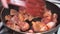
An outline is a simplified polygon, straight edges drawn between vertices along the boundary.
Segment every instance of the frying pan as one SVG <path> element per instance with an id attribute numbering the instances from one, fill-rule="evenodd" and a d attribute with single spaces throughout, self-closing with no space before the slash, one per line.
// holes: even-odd
<path id="1" fill-rule="evenodd" d="M 46 1 L 45 0 L 46 4 L 47 7 L 46 8 L 50 10 L 51 10 L 52 13 L 57 13 L 58 17 L 57 21 L 58 19 L 58 21 L 55 28 L 52 28 L 51 30 L 43 32 L 39 32 L 43 34 L 50 33 L 57 31 L 59 27 L 60 23 L 60 17 L 59 19 L 60 15 L 59 11 L 60 13 L 60 8 L 58 7 L 54 4 L 50 2 Z M 4 19 L 5 16 L 10 14 L 10 9 L 14 9 L 18 11 L 19 7 L 14 5 L 9 5 L 9 9 L 4 9 L 1 13 L 1 19 L 4 24 L 5 27 L 14 31 L 20 33 L 24 33 L 22 34 L 26 33 L 28 32 L 19 32 L 12 29 L 7 26 L 6 27 L 5 17 Z"/>

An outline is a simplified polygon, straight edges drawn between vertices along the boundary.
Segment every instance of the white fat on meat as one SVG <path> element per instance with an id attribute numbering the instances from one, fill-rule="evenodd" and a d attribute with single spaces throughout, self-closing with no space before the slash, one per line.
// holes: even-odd
<path id="1" fill-rule="evenodd" d="M 48 27 L 46 25 L 44 26 L 39 30 L 42 31 L 47 31 L 48 29 Z"/>
<path id="2" fill-rule="evenodd" d="M 18 17 L 16 15 L 12 17 L 11 20 L 13 23 L 17 23 L 18 21 Z"/>
<path id="3" fill-rule="evenodd" d="M 56 23 L 54 22 L 50 22 L 48 23 L 47 24 L 48 28 L 50 28 L 54 27 Z"/>

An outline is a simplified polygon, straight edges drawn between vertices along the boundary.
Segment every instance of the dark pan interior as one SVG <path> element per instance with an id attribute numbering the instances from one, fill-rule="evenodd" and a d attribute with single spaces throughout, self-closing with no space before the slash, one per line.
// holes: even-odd
<path id="1" fill-rule="evenodd" d="M 3 11 L 1 17 L 2 15 L 2 20 L 5 21 L 4 16 L 5 18 L 5 16 L 10 14 L 10 9 L 14 9 L 18 11 L 19 7 L 18 6 L 10 5 L 9 4 L 9 9 L 6 9 L 6 7 Z"/>
<path id="2" fill-rule="evenodd" d="M 59 16 L 60 18 L 60 14 L 59 11 L 60 13 L 60 8 L 59 8 L 55 5 L 54 4 L 47 1 L 46 0 L 46 5 L 48 9 L 52 11 L 52 13 L 57 13 L 58 14 L 58 18 L 57 21 L 58 19 L 57 26 L 60 24 L 59 21 L 60 23 L 60 19 Z M 10 9 L 14 9 L 18 11 L 19 7 L 18 6 L 10 5 L 9 4 L 9 9 L 4 9 L 1 15 L 2 19 L 5 25 L 5 19 L 4 18 L 5 16 L 10 14 Z"/>

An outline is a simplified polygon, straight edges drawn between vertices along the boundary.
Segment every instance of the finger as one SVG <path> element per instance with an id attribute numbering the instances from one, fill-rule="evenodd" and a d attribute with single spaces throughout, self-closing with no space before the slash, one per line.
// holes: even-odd
<path id="1" fill-rule="evenodd" d="M 4 8 L 8 8 L 7 0 L 1 0 L 2 4 Z"/>

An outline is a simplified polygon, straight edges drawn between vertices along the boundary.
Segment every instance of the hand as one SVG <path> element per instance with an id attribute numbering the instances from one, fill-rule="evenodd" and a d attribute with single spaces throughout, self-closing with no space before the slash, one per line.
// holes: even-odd
<path id="1" fill-rule="evenodd" d="M 1 0 L 2 4 L 4 8 L 9 8 L 8 5 L 9 4 L 20 6 L 26 7 L 25 6 L 25 2 L 21 0 L 7 0 L 9 1 L 5 0 Z"/>
<path id="2" fill-rule="evenodd" d="M 2 4 L 4 8 L 8 8 L 8 5 L 7 0 L 1 0 Z"/>

